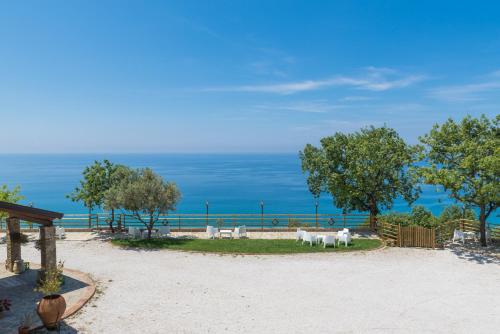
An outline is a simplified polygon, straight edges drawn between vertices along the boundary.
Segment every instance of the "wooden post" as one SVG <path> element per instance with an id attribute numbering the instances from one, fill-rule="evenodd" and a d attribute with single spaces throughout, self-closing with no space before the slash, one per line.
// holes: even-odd
<path id="1" fill-rule="evenodd" d="M 402 239 L 401 228 L 401 224 L 398 224 L 398 239 L 399 247 L 402 247 Z"/>

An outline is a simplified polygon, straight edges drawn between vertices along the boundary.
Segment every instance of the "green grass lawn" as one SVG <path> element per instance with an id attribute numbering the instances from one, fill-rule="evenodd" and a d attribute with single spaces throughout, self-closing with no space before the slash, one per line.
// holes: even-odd
<path id="1" fill-rule="evenodd" d="M 374 239 L 353 239 L 351 244 L 347 248 L 343 245 L 334 248 L 331 246 L 325 248 L 321 245 L 315 245 L 311 246 L 294 240 L 262 239 L 218 239 L 214 240 L 200 239 L 179 239 L 170 238 L 166 239 L 154 239 L 150 240 L 142 239 L 118 239 L 110 241 L 115 245 L 121 246 L 127 248 L 156 249 L 166 249 L 190 251 L 218 253 L 243 254 L 278 254 L 301 253 L 338 252 L 369 250 L 377 248 L 381 245 L 381 241 Z"/>

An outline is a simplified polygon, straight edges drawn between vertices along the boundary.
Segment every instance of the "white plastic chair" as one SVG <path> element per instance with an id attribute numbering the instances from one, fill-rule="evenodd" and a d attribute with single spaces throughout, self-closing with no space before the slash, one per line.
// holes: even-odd
<path id="1" fill-rule="evenodd" d="M 136 238 L 141 236 L 140 230 L 138 228 L 134 227 L 129 227 L 128 230 L 128 236 L 133 237 L 131 238 Z"/>
<path id="2" fill-rule="evenodd" d="M 58 226 L 57 226 L 55 230 L 56 237 L 60 239 L 66 238 L 65 237 L 65 231 L 64 227 Z"/>
<path id="3" fill-rule="evenodd" d="M 312 234 L 305 231 L 304 230 L 303 237 L 303 242 L 301 243 L 306 243 L 304 242 L 310 243 L 311 248 L 314 242 L 315 243 L 317 242 L 316 237 L 317 236 L 313 235 Z"/>
<path id="4" fill-rule="evenodd" d="M 240 227 L 235 228 L 234 233 L 238 238 L 247 237 L 246 226 L 244 225 L 242 226 L 238 226 Z"/>
<path id="5" fill-rule="evenodd" d="M 296 241 L 299 241 L 303 239 L 303 234 L 307 231 L 302 231 L 299 227 L 296 232 Z"/>
<path id="6" fill-rule="evenodd" d="M 214 226 L 207 226 L 207 228 L 206 230 L 208 238 L 213 239 L 215 239 L 217 235 L 218 231 L 218 229 L 213 227 Z"/>
<path id="7" fill-rule="evenodd" d="M 351 235 L 348 231 L 347 233 L 342 231 L 343 232 L 341 236 L 338 237 L 338 244 L 340 244 L 340 242 L 344 242 L 346 247 L 351 243 Z"/>
<path id="8" fill-rule="evenodd" d="M 336 241 L 334 236 L 332 235 L 325 235 L 323 238 L 323 244 L 325 249 L 327 245 L 333 245 L 335 248 L 335 241 Z"/>
<path id="9" fill-rule="evenodd" d="M 171 233 L 170 226 L 160 226 L 158 229 L 158 236 L 161 237 L 168 237 Z"/>
<path id="10" fill-rule="evenodd" d="M 453 238 L 452 242 L 455 242 L 457 240 L 461 240 L 464 245 L 465 243 L 465 235 L 463 231 L 456 229 L 454 231 Z"/>
<path id="11" fill-rule="evenodd" d="M 349 229 L 347 228 L 343 228 L 342 232 L 343 231 L 345 233 L 350 233 Z"/>

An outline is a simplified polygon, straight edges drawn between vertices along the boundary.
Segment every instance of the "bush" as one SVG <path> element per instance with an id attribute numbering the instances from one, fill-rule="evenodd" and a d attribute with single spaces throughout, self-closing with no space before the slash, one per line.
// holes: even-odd
<path id="1" fill-rule="evenodd" d="M 465 209 L 465 213 L 463 209 L 463 208 L 457 205 L 450 205 L 445 208 L 441 213 L 439 217 L 439 219 L 440 223 L 444 223 L 455 220 L 461 219 L 463 218 L 471 220 L 475 220 L 477 219 L 475 214 L 473 210 L 469 209 Z"/>
<path id="2" fill-rule="evenodd" d="M 439 223 L 438 219 L 428 210 L 424 207 L 420 205 L 412 208 L 412 211 L 410 215 L 410 225 L 414 225 L 421 226 L 429 228 L 434 227 L 436 227 Z"/>
<path id="3" fill-rule="evenodd" d="M 392 224 L 401 224 L 402 226 L 406 226 L 415 225 L 427 227 L 435 227 L 438 223 L 438 219 L 428 210 L 422 206 L 416 206 L 412 208 L 411 213 L 402 213 L 390 212 L 386 214 L 380 215 L 377 217 L 379 222 L 387 223 Z"/>

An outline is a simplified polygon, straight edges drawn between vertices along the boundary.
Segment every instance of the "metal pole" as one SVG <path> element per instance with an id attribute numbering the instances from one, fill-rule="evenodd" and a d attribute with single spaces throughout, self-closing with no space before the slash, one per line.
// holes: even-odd
<path id="1" fill-rule="evenodd" d="M 318 220 L 318 205 L 319 205 L 317 201 L 315 203 L 315 213 L 316 225 L 316 229 L 320 228 L 319 227 Z"/>
<path id="2" fill-rule="evenodd" d="M 207 200 L 205 204 L 206 208 L 206 226 L 208 226 L 208 222 L 209 208 L 209 203 Z"/>
<path id="3" fill-rule="evenodd" d="M 261 200 L 260 204 L 261 208 L 261 230 L 263 230 L 264 224 L 264 201 Z"/>

